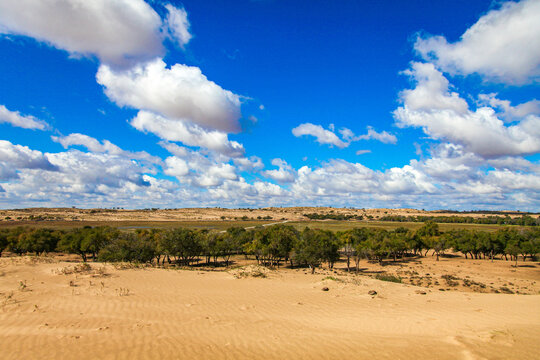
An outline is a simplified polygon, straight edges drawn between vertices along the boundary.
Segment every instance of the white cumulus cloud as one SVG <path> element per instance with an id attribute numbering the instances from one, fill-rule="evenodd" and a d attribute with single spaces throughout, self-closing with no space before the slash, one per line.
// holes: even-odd
<path id="1" fill-rule="evenodd" d="M 161 163 L 161 159 L 151 155 L 144 151 L 136 152 L 125 151 L 116 145 L 107 140 L 105 140 L 101 143 L 96 139 L 87 135 L 76 133 L 65 136 L 51 136 L 52 140 L 61 144 L 65 148 L 78 145 L 86 147 L 89 151 L 100 153 L 107 153 L 133 159 L 145 160 L 149 162 L 158 164 Z"/>
<path id="2" fill-rule="evenodd" d="M 162 20 L 149 4 L 142 0 L 42 0 L 38 1 L 30 0 L 2 0 L 0 4 L 0 31 L 4 33 L 31 37 L 73 54 L 86 56 L 91 55 L 96 56 L 101 62 L 117 67 L 125 67 L 141 61 L 147 61 L 164 54 L 163 45 Z"/>
<path id="3" fill-rule="evenodd" d="M 7 123 L 13 126 L 28 129 L 32 129 L 45 130 L 50 127 L 46 122 L 38 119 L 33 116 L 29 115 L 22 115 L 17 111 L 11 111 L 4 106 L 5 105 L 0 105 L 0 123 Z"/>
<path id="4" fill-rule="evenodd" d="M 190 25 L 187 13 L 184 8 L 176 8 L 170 4 L 164 5 L 168 12 L 168 14 L 165 20 L 165 25 L 168 36 L 171 39 L 181 47 L 188 43 L 192 37 L 192 35 L 189 31 Z"/>
<path id="5" fill-rule="evenodd" d="M 215 130 L 207 130 L 197 125 L 185 121 L 170 119 L 164 117 L 147 111 L 140 111 L 135 118 L 130 121 L 130 124 L 139 131 L 150 132 L 167 141 L 178 141 L 188 146 L 200 147 L 208 149 L 229 157 L 242 157 L 245 151 L 242 145 L 238 142 L 229 140 L 227 134 L 221 131 Z"/>
<path id="6" fill-rule="evenodd" d="M 306 135 L 315 137 L 317 142 L 321 144 L 326 144 L 335 146 L 341 148 L 346 148 L 349 144 L 341 140 L 335 133 L 330 130 L 325 130 L 322 126 L 309 123 L 304 123 L 292 129 L 293 136 L 300 137 Z"/>
<path id="7" fill-rule="evenodd" d="M 463 145 L 467 150 L 488 158 L 509 155 L 524 155 L 533 154 L 540 151 L 540 117 L 531 114 L 514 125 L 505 126 L 504 122 L 498 118 L 494 109 L 490 107 L 480 107 L 474 111 L 469 109 L 467 102 L 456 93 L 449 90 L 449 81 L 432 64 L 418 63 L 413 63 L 411 69 L 405 73 L 410 75 L 416 83 L 416 88 L 402 91 L 399 95 L 403 105 L 393 112 L 397 125 L 403 127 L 408 126 L 421 127 L 425 133 L 434 139 L 440 139 L 454 143 Z"/>
<path id="8" fill-rule="evenodd" d="M 240 128 L 238 121 L 241 115 L 240 108 L 240 97 L 230 91 L 224 89 L 204 76 L 199 68 L 180 64 L 176 64 L 168 68 L 164 61 L 159 58 L 149 63 L 139 65 L 126 71 L 116 71 L 105 64 L 100 67 L 96 76 L 99 84 L 104 85 L 106 95 L 120 106 L 126 106 L 142 110 L 147 110 L 162 115 L 167 118 L 182 121 L 188 121 L 208 129 L 214 129 L 227 132 L 237 132 Z"/>
<path id="9" fill-rule="evenodd" d="M 278 158 L 271 160 L 271 164 L 279 168 L 265 171 L 263 173 L 265 176 L 274 180 L 281 183 L 289 183 L 294 181 L 296 177 L 296 171 L 284 160 Z"/>
<path id="10" fill-rule="evenodd" d="M 500 9 L 490 11 L 482 17 L 462 35 L 460 40 L 454 43 L 450 43 L 442 36 L 419 37 L 415 44 L 415 48 L 425 59 L 434 63 L 441 69 L 452 74 L 462 74 L 466 75 L 477 73 L 493 81 L 514 84 L 520 84 L 528 82 L 537 82 L 540 78 L 540 0 L 524 0 L 520 2 L 509 1 L 503 4 Z"/>
<path id="11" fill-rule="evenodd" d="M 37 150 L 33 150 L 26 146 L 14 144 L 5 140 L 0 140 L 0 165 L 4 170 L 0 169 L 0 175 L 6 178 L 11 177 L 17 177 L 15 170 L 28 169 L 39 169 L 49 171 L 57 171 L 58 169 L 45 154 Z"/>

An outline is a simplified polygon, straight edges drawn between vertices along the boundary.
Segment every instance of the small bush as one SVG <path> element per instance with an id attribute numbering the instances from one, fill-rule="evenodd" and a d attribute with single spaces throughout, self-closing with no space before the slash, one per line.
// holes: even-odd
<path id="1" fill-rule="evenodd" d="M 391 282 L 398 283 L 402 283 L 402 279 L 401 277 L 389 274 L 377 274 L 375 278 L 378 280 Z"/>
<path id="2" fill-rule="evenodd" d="M 500 292 L 502 292 L 508 294 L 514 294 L 514 292 L 508 288 L 506 287 L 501 287 L 499 288 Z"/>

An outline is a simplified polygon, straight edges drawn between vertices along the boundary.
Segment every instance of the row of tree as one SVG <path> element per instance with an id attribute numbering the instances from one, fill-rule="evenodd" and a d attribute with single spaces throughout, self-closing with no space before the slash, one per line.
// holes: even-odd
<path id="1" fill-rule="evenodd" d="M 492 215 L 484 217 L 460 216 L 422 216 L 384 215 L 377 220 L 381 221 L 404 222 L 423 222 L 432 221 L 438 223 L 458 223 L 481 224 L 506 225 L 529 226 L 536 226 L 540 225 L 540 217 L 535 218 L 529 215 L 523 215 L 518 217 L 502 216 L 494 216 Z"/>
<path id="2" fill-rule="evenodd" d="M 427 221 L 417 232 L 400 227 L 392 231 L 378 229 L 358 228 L 336 233 L 326 230 L 306 228 L 301 232 L 291 226 L 279 225 L 247 231 L 240 227 L 232 227 L 223 232 L 180 228 L 169 230 L 148 229 L 127 232 L 108 227 L 87 227 L 66 231 L 43 229 L 18 228 L 0 231 L 0 256 L 4 249 L 19 255 L 30 253 L 40 254 L 54 251 L 77 254 L 85 261 L 89 259 L 114 262 L 121 261 L 160 264 L 171 263 L 189 266 L 203 262 L 209 265 L 223 264 L 228 266 L 232 255 L 253 256 L 260 265 L 278 267 L 284 263 L 294 266 L 309 266 L 313 271 L 323 263 L 327 263 L 329 268 L 333 268 L 335 262 L 344 256 L 349 271 L 353 260 L 357 271 L 361 258 L 381 262 L 389 257 L 395 261 L 408 256 L 426 256 L 430 250 L 437 259 L 451 249 L 462 253 L 472 259 L 500 257 L 517 261 L 518 257 L 535 259 L 540 250 L 540 229 L 526 229 L 504 228 L 493 233 L 470 230 L 454 230 L 441 233 L 436 222 Z"/>

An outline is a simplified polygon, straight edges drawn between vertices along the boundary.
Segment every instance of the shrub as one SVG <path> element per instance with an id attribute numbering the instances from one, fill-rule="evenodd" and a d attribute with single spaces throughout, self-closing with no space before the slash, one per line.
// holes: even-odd
<path id="1" fill-rule="evenodd" d="M 402 279 L 401 277 L 389 274 L 378 274 L 374 277 L 378 280 L 397 283 L 402 283 Z"/>

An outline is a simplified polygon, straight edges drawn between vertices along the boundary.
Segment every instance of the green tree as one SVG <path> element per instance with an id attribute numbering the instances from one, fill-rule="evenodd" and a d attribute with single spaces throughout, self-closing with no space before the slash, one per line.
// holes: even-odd
<path id="1" fill-rule="evenodd" d="M 424 256 L 426 256 L 430 248 L 432 248 L 432 244 L 434 244 L 434 237 L 438 237 L 440 234 L 438 224 L 430 220 L 425 222 L 423 226 L 416 231 L 416 235 L 422 239 L 423 244 L 427 246 L 426 252 Z"/>
<path id="2" fill-rule="evenodd" d="M 4 229 L 0 229 L 0 258 L 2 255 L 3 251 L 7 248 L 8 244 L 8 242 L 9 230 Z"/>
<path id="3" fill-rule="evenodd" d="M 316 269 L 320 264 L 324 256 L 322 247 L 320 243 L 318 233 L 321 230 L 314 230 L 306 227 L 302 232 L 294 247 L 293 256 L 296 263 L 308 265 L 311 269 L 311 273 L 314 274 Z"/>
<path id="4" fill-rule="evenodd" d="M 116 230 L 109 227 L 100 227 L 92 228 L 86 225 L 85 227 L 73 230 L 63 234 L 58 244 L 59 250 L 80 255 L 83 261 L 86 262 L 90 253 L 95 261 L 97 257 L 97 254 L 104 246 L 115 238 L 119 236 L 120 233 Z"/>
<path id="5" fill-rule="evenodd" d="M 133 233 L 122 233 L 100 250 L 98 257 L 100 261 L 120 262 L 121 261 L 141 263 L 150 263 L 155 258 L 156 252 L 155 243 L 146 238 Z"/>

